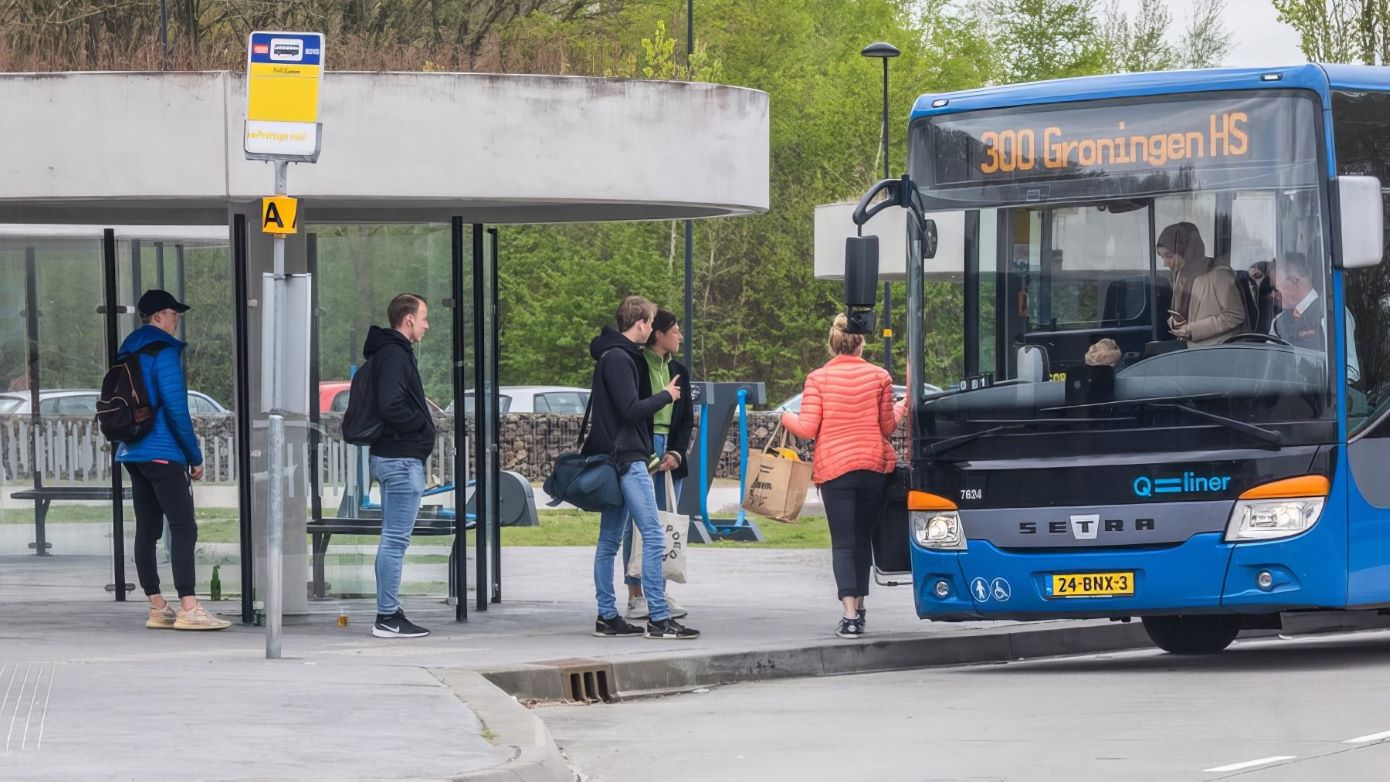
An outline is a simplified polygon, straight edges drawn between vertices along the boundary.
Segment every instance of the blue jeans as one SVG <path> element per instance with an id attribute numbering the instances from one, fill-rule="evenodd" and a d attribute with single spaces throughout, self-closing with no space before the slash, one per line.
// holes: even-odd
<path id="1" fill-rule="evenodd" d="M 632 551 L 632 524 L 626 524 L 624 530 L 622 545 L 622 555 L 624 579 L 624 584 L 629 586 L 641 583 L 640 579 L 627 575 Z M 670 472 L 658 472 L 652 474 L 654 490 L 658 509 L 664 511 L 675 511 L 675 508 L 666 508 L 665 480 L 672 480 Z M 654 453 L 665 455 L 668 435 L 654 434 Z M 679 501 L 683 484 L 683 480 L 677 480 L 673 487 L 675 498 Z"/>
<path id="2" fill-rule="evenodd" d="M 382 510 L 382 530 L 375 565 L 377 588 L 377 613 L 388 615 L 399 610 L 398 592 L 402 574 L 404 557 L 415 525 L 425 487 L 424 462 L 414 458 L 385 458 L 372 455 L 370 459 L 370 471 L 381 486 Z"/>
<path id="3" fill-rule="evenodd" d="M 670 614 L 665 602 L 662 572 L 665 543 L 664 533 L 659 522 L 652 479 L 643 462 L 637 461 L 620 468 L 620 485 L 624 500 L 622 507 L 602 511 L 594 565 L 594 575 L 598 615 L 606 619 L 618 616 L 614 588 L 614 560 L 618 553 L 627 519 L 631 515 L 643 537 L 643 568 L 642 583 L 652 621 L 668 619 Z"/>

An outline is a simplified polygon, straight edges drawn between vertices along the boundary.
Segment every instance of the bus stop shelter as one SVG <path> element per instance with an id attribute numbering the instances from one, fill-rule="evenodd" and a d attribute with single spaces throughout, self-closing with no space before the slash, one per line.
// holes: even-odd
<path id="1" fill-rule="evenodd" d="M 142 289 L 161 286 L 190 296 L 184 362 L 200 407 L 194 406 L 212 486 L 228 514 L 202 523 L 208 557 L 199 561 L 200 592 L 217 563 L 226 589 L 241 594 L 243 619 L 251 621 L 256 584 L 264 582 L 267 491 L 267 352 L 275 328 L 292 344 L 282 369 L 292 390 L 286 479 L 284 584 L 309 583 L 314 527 L 367 507 L 358 452 L 334 440 L 336 395 L 355 367 L 367 323 L 382 323 L 388 298 L 406 289 L 427 296 L 435 328 L 420 350 L 432 351 L 439 371 L 424 378 L 451 432 L 442 430 L 427 478 L 433 485 L 474 486 L 468 514 L 462 492 L 453 492 L 452 508 L 433 504 L 430 527 L 459 541 L 448 567 L 460 620 L 467 616 L 464 527 L 476 521 L 475 608 L 501 599 L 499 560 L 498 268 L 507 262 L 503 225 L 724 217 L 765 211 L 769 204 L 769 104 L 765 92 L 720 85 L 565 77 L 434 73 L 329 73 L 322 87 L 323 152 L 315 165 L 291 165 L 288 191 L 300 199 L 299 231 L 287 243 L 285 270 L 301 282 L 305 305 L 275 324 L 261 308 L 263 280 L 272 269 L 271 239 L 260 231 L 260 198 L 274 190 L 271 165 L 245 160 L 241 148 L 245 81 L 228 72 L 14 74 L 0 79 L 0 338 L 0 556 L 39 569 L 84 545 L 105 573 L 81 573 L 76 590 L 108 588 L 122 601 L 134 579 L 126 537 L 133 525 L 120 473 L 80 405 L 85 391 L 97 386 L 122 337 L 138 325 L 133 306 Z M 305 612 L 310 590 L 286 589 L 285 612 Z M 71 523 L 43 525 L 43 516 L 72 499 Z M 480 402 L 470 424 L 463 412 L 475 390 Z"/>

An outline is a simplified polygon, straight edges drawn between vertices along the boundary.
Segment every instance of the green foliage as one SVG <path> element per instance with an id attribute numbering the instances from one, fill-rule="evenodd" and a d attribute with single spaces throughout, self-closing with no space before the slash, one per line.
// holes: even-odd
<path id="1" fill-rule="evenodd" d="M 1313 62 L 1338 63 L 1386 64 L 1390 57 L 1390 0 L 1272 0 L 1280 21 L 1290 25 L 1300 34 L 1300 47 L 1307 58 Z"/>
<path id="2" fill-rule="evenodd" d="M 1004 55 L 1008 80 L 1021 82 L 1075 76 L 1099 72 L 1106 65 L 1107 53 L 1095 16 L 1093 0 L 1001 0 L 997 17 L 999 45 Z"/>

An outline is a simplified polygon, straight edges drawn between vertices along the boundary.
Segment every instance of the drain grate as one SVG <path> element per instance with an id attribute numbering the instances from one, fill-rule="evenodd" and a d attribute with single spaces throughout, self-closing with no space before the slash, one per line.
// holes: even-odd
<path id="1" fill-rule="evenodd" d="M 565 701 L 581 703 L 611 702 L 616 699 L 616 689 L 614 685 L 611 665 L 601 663 L 597 664 L 564 666 L 560 671 L 563 685 L 563 697 Z"/>

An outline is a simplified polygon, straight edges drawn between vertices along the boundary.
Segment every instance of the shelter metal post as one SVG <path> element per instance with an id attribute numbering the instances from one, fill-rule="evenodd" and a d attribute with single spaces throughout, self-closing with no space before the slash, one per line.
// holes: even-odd
<path id="1" fill-rule="evenodd" d="M 248 242 L 246 217 L 242 214 L 235 214 L 232 221 L 231 231 L 234 295 L 236 414 L 239 530 L 242 592 L 241 608 L 243 624 L 254 622 L 254 557 L 252 515 L 251 420 L 252 411 L 249 386 L 249 331 L 247 310 L 248 294 Z"/>
<path id="2" fill-rule="evenodd" d="M 469 472 L 468 467 L 467 434 L 465 405 L 467 382 L 465 355 L 466 345 L 464 337 L 465 322 L 464 275 L 470 270 L 464 263 L 466 242 L 464 218 L 455 216 L 451 220 L 452 365 L 453 397 L 455 516 L 455 537 L 451 581 L 455 588 L 455 603 L 456 621 L 467 621 L 468 609 L 466 595 L 467 573 L 466 528 L 466 489 Z M 477 415 L 479 396 L 475 394 L 475 416 Z"/>
<path id="3" fill-rule="evenodd" d="M 25 249 L 25 308 L 28 381 L 31 409 L 31 422 L 28 449 L 33 488 L 37 490 L 43 488 L 42 472 L 39 461 L 41 452 L 37 445 L 42 423 L 40 411 L 40 391 L 41 385 L 38 334 L 38 322 L 39 308 L 37 290 L 36 248 L 28 245 Z M 33 544 L 36 556 L 48 556 L 45 526 L 45 514 L 41 508 L 43 501 L 35 499 L 35 540 Z"/>
<path id="4" fill-rule="evenodd" d="M 119 347 L 117 325 L 118 303 L 116 245 L 114 229 L 107 228 L 103 231 L 104 319 L 108 364 L 113 364 Z M 123 482 L 120 463 L 116 461 L 116 449 L 113 445 L 111 452 L 112 526 L 113 560 L 113 593 L 117 602 L 124 602 L 126 598 L 123 503 Z"/>

